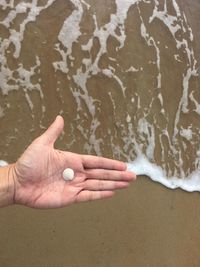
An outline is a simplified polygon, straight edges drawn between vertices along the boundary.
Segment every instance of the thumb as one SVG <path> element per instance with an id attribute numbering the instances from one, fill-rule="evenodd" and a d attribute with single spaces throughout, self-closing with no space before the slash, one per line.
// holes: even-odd
<path id="1" fill-rule="evenodd" d="M 45 132 L 41 135 L 42 141 L 45 144 L 49 144 L 53 145 L 61 133 L 64 127 L 64 121 L 62 117 L 63 116 L 58 115 L 54 121 Z"/>

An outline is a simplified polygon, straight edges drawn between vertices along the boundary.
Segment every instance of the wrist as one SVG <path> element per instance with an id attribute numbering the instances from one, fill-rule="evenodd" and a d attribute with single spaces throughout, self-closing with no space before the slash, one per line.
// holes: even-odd
<path id="1" fill-rule="evenodd" d="M 11 164 L 4 167 L 0 168 L 0 207 L 3 207 L 14 204 L 14 195 L 15 189 L 14 168 L 14 164 Z"/>

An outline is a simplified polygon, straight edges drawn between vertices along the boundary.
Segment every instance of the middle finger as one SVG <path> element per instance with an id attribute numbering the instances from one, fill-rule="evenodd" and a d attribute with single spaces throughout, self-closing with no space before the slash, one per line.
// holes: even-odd
<path id="1" fill-rule="evenodd" d="M 89 169 L 85 170 L 86 179 L 99 179 L 106 180 L 123 181 L 132 181 L 136 179 L 136 175 L 134 173 L 126 171 L 107 170 L 106 170 L 102 169 Z"/>

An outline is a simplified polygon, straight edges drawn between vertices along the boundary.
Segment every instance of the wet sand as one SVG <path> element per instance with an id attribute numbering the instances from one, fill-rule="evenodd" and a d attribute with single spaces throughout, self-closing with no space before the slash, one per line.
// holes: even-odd
<path id="1" fill-rule="evenodd" d="M 200 222 L 199 193 L 190 194 L 179 190 L 173 191 L 169 190 L 144 178 L 140 178 L 131 188 L 123 192 L 119 192 L 116 197 L 111 200 L 72 206 L 62 210 L 46 211 L 40 211 L 32 210 L 21 207 L 12 207 L 0 210 L 1 238 L 0 262 L 2 266 L 68 266 L 72 267 L 85 266 L 109 267 L 134 266 L 140 267 L 147 266 L 188 267 L 186 266 L 198 267 L 200 262 L 199 248 L 200 244 Z"/>
<path id="2" fill-rule="evenodd" d="M 18 206 L 9 207 L 0 210 L 0 266 L 64 266 L 77 267 L 81 266 L 110 267 L 145 267 L 165 266 L 170 267 L 199 267 L 200 263 L 199 249 L 200 245 L 200 218 L 199 193 L 188 193 L 181 190 L 170 190 L 160 184 L 154 183 L 146 177 L 141 177 L 127 190 L 118 192 L 114 198 L 110 200 L 71 206 L 60 210 L 44 211 L 33 210 Z M 135 44 L 133 49 L 129 41 L 123 52 L 116 53 L 112 48 L 119 45 L 115 39 L 110 38 L 108 42 L 109 55 L 115 57 L 123 69 L 127 69 L 133 61 L 139 69 L 141 61 L 145 67 L 145 79 L 142 73 L 136 73 L 132 77 L 129 72 L 121 76 L 120 68 L 113 63 L 117 73 L 127 86 L 127 103 L 123 97 L 123 92 L 117 82 L 104 76 L 100 73 L 88 80 L 87 87 L 89 94 L 98 102 L 91 102 L 95 107 L 97 113 L 93 118 L 83 97 L 81 104 L 86 108 L 77 112 L 77 103 L 71 89 L 66 91 L 66 87 L 77 88 L 77 92 L 84 92 L 70 78 L 81 65 L 81 60 L 89 55 L 81 49 L 81 44 L 86 43 L 94 29 L 94 24 L 90 15 L 85 16 L 81 30 L 83 34 L 73 48 L 75 59 L 68 74 L 56 71 L 50 63 L 61 61 L 61 56 L 53 48 L 64 20 L 74 9 L 74 5 L 66 1 L 58 1 L 51 7 L 44 10 L 34 23 L 29 23 L 25 32 L 20 57 L 16 59 L 12 57 L 14 47 L 10 47 L 11 53 L 7 55 L 11 67 L 15 68 L 19 62 L 23 62 L 24 69 L 28 69 L 35 64 L 35 54 L 41 59 L 40 73 L 31 78 L 31 84 L 40 84 L 43 97 L 40 91 L 34 89 L 26 94 L 26 84 L 19 83 L 20 90 L 12 90 L 7 94 L 3 94 L 0 90 L 0 105 L 3 109 L 5 115 L 0 118 L 0 144 L 1 158 L 10 162 L 14 162 L 31 141 L 42 132 L 58 113 L 62 114 L 66 121 L 65 131 L 57 143 L 57 147 L 80 153 L 90 152 L 97 155 L 98 149 L 91 143 L 86 147 L 87 139 L 91 136 L 92 132 L 87 133 L 86 139 L 77 128 L 79 124 L 85 129 L 90 128 L 96 117 L 101 123 L 101 127 L 96 129 L 95 134 L 96 141 L 103 137 L 104 144 L 101 148 L 101 154 L 108 157 L 112 157 L 124 160 L 135 155 L 130 148 L 126 151 L 117 153 L 113 146 L 123 148 L 124 144 L 122 133 L 126 125 L 122 127 L 127 115 L 123 113 L 126 106 L 131 115 L 137 112 L 138 119 L 143 116 L 142 109 L 149 106 L 149 101 L 145 102 L 145 97 L 152 97 L 151 90 L 148 95 L 142 94 L 142 90 L 148 83 L 151 89 L 156 85 L 157 68 L 144 64 L 150 60 L 155 60 L 155 51 L 145 50 L 145 44 L 138 34 L 140 21 L 136 11 L 132 9 L 129 14 L 135 14 L 134 25 L 138 25 L 127 35 Z M 174 107 L 180 97 L 180 91 L 176 95 L 174 89 L 181 83 L 180 76 L 186 65 L 181 65 L 179 70 L 172 69 L 169 76 L 167 74 L 173 66 L 177 68 L 176 62 L 166 61 L 163 72 L 164 86 L 173 88 L 164 96 L 171 101 L 166 107 L 173 122 L 175 114 Z M 198 0 L 192 1 L 177 1 L 186 14 L 188 22 L 193 31 L 194 37 L 193 46 L 198 63 L 200 62 L 199 35 L 200 20 L 199 19 L 200 7 Z M 106 13 L 99 1 L 87 1 L 93 8 L 97 15 L 99 25 L 103 25 L 109 21 L 111 13 L 115 12 L 115 1 L 105 1 Z M 167 40 L 172 52 L 174 47 L 167 33 L 157 23 L 150 29 L 156 35 L 159 31 L 161 40 Z M 184 168 L 188 170 L 193 168 L 192 161 L 195 151 L 188 145 Z M 143 105 L 140 110 L 130 102 L 132 92 L 137 100 L 137 94 L 142 95 Z M 192 79 L 190 90 L 195 90 L 198 99 L 199 77 Z M 99 63 L 102 68 L 106 68 L 110 63 L 106 57 L 102 57 Z M 97 40 L 92 51 L 93 59 L 97 57 L 99 44 Z M 140 7 L 146 19 L 152 11 L 151 7 L 147 9 Z M 160 160 L 160 150 L 158 146 L 155 159 Z M 198 126 L 198 116 L 193 116 L 193 123 Z M 191 122 L 189 118 L 183 118 L 183 125 Z M 160 109 L 159 105 L 155 104 L 153 108 L 154 113 Z M 6 36 L 6 30 L 2 27 L 0 31 L 1 35 Z M 131 15 L 127 23 L 129 29 L 132 24 Z M 156 121 L 163 125 L 162 118 L 157 116 Z M 133 93 L 130 88 L 132 83 L 137 90 Z M 52 25 L 51 30 L 47 31 L 47 25 Z M 6 11 L 2 11 L 1 18 L 5 16 Z M 17 27 L 21 21 L 19 16 L 19 21 L 15 21 Z M 173 158 L 169 162 L 173 169 Z M 175 78 L 166 80 L 173 74 Z M 169 132 L 174 130 L 169 124 Z M 112 100 L 119 106 L 114 107 Z M 108 127 L 112 133 L 108 135 Z M 170 59 L 165 54 L 164 59 Z"/>

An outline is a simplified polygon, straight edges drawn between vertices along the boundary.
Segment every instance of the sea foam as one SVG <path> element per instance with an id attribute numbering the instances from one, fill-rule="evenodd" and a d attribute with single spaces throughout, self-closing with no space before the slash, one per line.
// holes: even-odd
<path id="1" fill-rule="evenodd" d="M 123 158 L 128 164 L 128 169 L 139 175 L 147 175 L 153 180 L 173 189 L 178 187 L 188 191 L 200 191 L 199 157 L 200 145 L 200 127 L 199 123 L 200 105 L 198 98 L 199 83 L 196 79 L 198 75 L 198 66 L 193 47 L 195 40 L 192 30 L 178 1 L 174 0 L 168 2 L 159 0 L 150 1 L 132 0 L 118 0 L 106 2 L 105 11 L 111 10 L 109 17 L 104 23 L 98 15 L 100 1 L 90 4 L 83 0 L 70 0 L 73 8 L 60 25 L 52 47 L 48 46 L 48 50 L 54 52 L 53 56 L 48 58 L 45 49 L 41 51 L 36 49 L 27 66 L 22 56 L 25 42 L 31 43 L 27 36 L 34 36 L 35 32 L 30 25 L 34 26 L 43 35 L 39 24 L 41 20 L 45 24 L 47 20 L 39 19 L 55 5 L 62 5 L 59 1 L 48 0 L 43 3 L 36 1 L 29 2 L 1 1 L 0 6 L 3 10 L 7 9 L 7 15 L 2 17 L 0 25 L 5 28 L 7 34 L 1 37 L 0 48 L 0 90 L 5 97 L 13 91 L 20 90 L 23 94 L 30 110 L 30 116 L 34 117 L 34 103 L 31 97 L 32 90 L 39 92 L 41 103 L 42 114 L 41 119 L 48 115 L 48 106 L 44 100 L 48 98 L 49 88 L 45 88 L 44 61 L 48 70 L 52 70 L 57 85 L 56 92 L 63 90 L 68 97 L 64 98 L 64 93 L 59 95 L 65 105 L 66 114 L 71 114 L 71 109 L 67 99 L 73 100 L 73 107 L 76 111 L 68 129 L 71 140 L 68 145 L 69 150 L 80 136 L 82 147 L 79 148 L 89 154 L 103 155 L 106 147 L 114 158 Z M 0 118 L 6 117 L 10 102 L 6 105 L 0 104 Z M 90 25 L 84 22 L 90 16 Z M 39 37 L 37 41 L 42 43 L 38 47 L 44 47 L 42 42 Z M 12 62 L 17 62 L 14 69 Z M 1 160 L 2 165 L 7 164 Z"/>
<path id="2" fill-rule="evenodd" d="M 182 178 L 172 177 L 167 177 L 166 171 L 165 171 L 159 166 L 155 164 L 150 162 L 145 156 L 140 156 L 132 162 L 127 163 L 127 170 L 133 172 L 137 175 L 143 175 L 147 176 L 152 180 L 155 182 L 158 182 L 171 189 L 181 188 L 182 189 L 189 192 L 200 191 L 200 170 L 197 170 L 193 172 L 187 177 Z"/>

